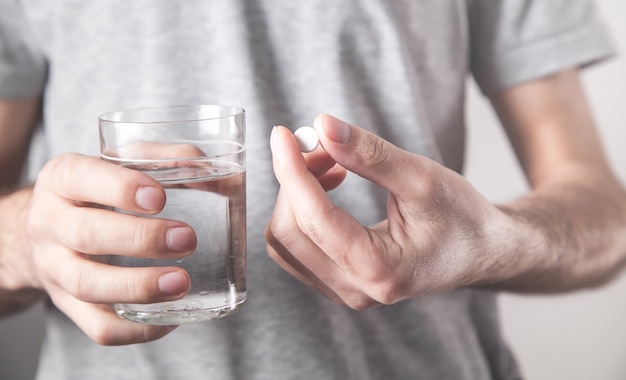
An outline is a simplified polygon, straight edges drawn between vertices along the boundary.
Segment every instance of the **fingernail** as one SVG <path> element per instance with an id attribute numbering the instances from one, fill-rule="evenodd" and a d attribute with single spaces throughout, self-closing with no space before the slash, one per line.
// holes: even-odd
<path id="1" fill-rule="evenodd" d="M 187 227 L 177 227 L 169 229 L 166 233 L 166 244 L 168 248 L 172 251 L 177 252 L 183 252 L 191 250 L 195 248 L 196 242 L 196 237 L 194 232 L 191 228 Z"/>
<path id="2" fill-rule="evenodd" d="M 342 120 L 326 115 L 324 125 L 324 131 L 329 138 L 334 141 L 340 143 L 346 143 L 350 137 L 350 126 Z"/>
<path id="3" fill-rule="evenodd" d="M 274 151 L 275 152 L 277 136 L 277 126 L 274 126 L 272 129 L 270 137 L 270 147 L 273 155 Z"/>
<path id="4" fill-rule="evenodd" d="M 149 211 L 159 211 L 164 207 L 165 199 L 161 190 L 155 187 L 140 187 L 137 191 L 135 196 L 136 204 L 143 209 Z"/>
<path id="5" fill-rule="evenodd" d="M 178 272 L 170 272 L 160 276 L 158 280 L 158 286 L 161 293 L 168 295 L 178 295 L 184 293 L 188 290 L 189 284 L 188 277 L 182 273 Z"/>

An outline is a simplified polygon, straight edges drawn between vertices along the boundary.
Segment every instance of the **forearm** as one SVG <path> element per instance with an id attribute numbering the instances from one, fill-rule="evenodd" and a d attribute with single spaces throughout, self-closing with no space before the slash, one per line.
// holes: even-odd
<path id="1" fill-rule="evenodd" d="M 41 290 L 29 288 L 30 289 L 23 289 L 15 291 L 0 290 L 0 316 L 6 315 L 24 310 L 43 297 L 46 294 Z"/>
<path id="2" fill-rule="evenodd" d="M 491 250 L 499 269 L 507 268 L 496 282 L 500 288 L 519 291 L 546 292 L 566 291 L 606 283 L 621 271 L 626 261 L 626 195 L 623 187 L 615 178 L 605 157 L 592 115 L 587 103 L 577 70 L 571 69 L 496 92 L 489 97 L 512 143 L 532 189 L 527 196 L 500 207 L 504 217 L 504 229 L 510 237 L 500 236 L 499 246 L 507 255 Z"/>
<path id="3" fill-rule="evenodd" d="M 513 222 L 510 232 L 517 237 L 508 240 L 508 249 L 511 254 L 503 255 L 501 267 L 509 267 L 511 277 L 502 279 L 496 286 L 502 289 L 525 292 L 559 292 L 604 284 L 620 273 L 626 262 L 626 192 L 610 174 L 577 168 L 573 170 L 570 180 L 556 180 L 534 190 L 525 197 L 499 208 Z M 507 242 L 502 242 L 501 246 L 507 246 Z M 501 240 L 508 236 L 500 236 Z"/>
<path id="4" fill-rule="evenodd" d="M 40 117 L 40 109 L 41 99 L 38 97 L 30 99 L 21 99 L 13 100 L 0 98 L 0 190 L 3 194 L 14 188 L 15 184 L 18 183 L 28 153 L 31 136 Z"/>
<path id="5" fill-rule="evenodd" d="M 25 224 L 26 212 L 28 203 L 32 189 L 26 188 L 7 195 L 0 197 L 0 315 L 18 311 L 23 309 L 44 295 L 42 291 L 34 288 L 31 276 L 33 272 L 30 260 L 30 247 L 26 238 Z"/>

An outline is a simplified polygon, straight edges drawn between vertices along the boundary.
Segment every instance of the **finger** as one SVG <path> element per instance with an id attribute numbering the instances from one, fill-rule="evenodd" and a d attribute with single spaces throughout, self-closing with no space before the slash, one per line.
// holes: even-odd
<path id="1" fill-rule="evenodd" d="M 142 217 L 101 209 L 69 206 L 59 208 L 63 211 L 50 215 L 54 220 L 41 219 L 33 223 L 37 223 L 36 229 L 47 229 L 50 239 L 76 251 L 94 255 L 113 254 L 128 256 L 152 258 L 181 257 L 192 253 L 197 244 L 197 236 L 191 227 L 181 222 L 163 219 Z"/>
<path id="2" fill-rule="evenodd" d="M 86 256 L 59 250 L 50 249 L 45 256 L 39 255 L 38 260 L 47 281 L 53 283 L 75 298 L 85 302 L 96 303 L 152 303 L 179 299 L 188 292 L 190 285 L 190 276 L 184 269 L 173 266 L 149 267 L 136 267 L 130 268 L 111 265 L 91 260 Z M 58 265 L 59 258 L 63 258 L 63 265 Z"/>
<path id="3" fill-rule="evenodd" d="M 329 287 L 318 279 L 312 272 L 302 265 L 296 260 L 288 260 L 293 257 L 285 253 L 287 251 L 284 247 L 280 248 L 280 243 L 275 241 L 268 245 L 267 248 L 269 256 L 284 270 L 292 276 L 312 289 L 313 289 L 324 295 L 339 305 L 345 304 L 341 298 Z"/>
<path id="4" fill-rule="evenodd" d="M 345 179 L 347 174 L 346 170 L 338 165 L 335 166 L 322 175 L 323 176 L 318 177 L 318 181 L 325 191 L 329 191 L 334 189 L 338 187 Z"/>
<path id="5" fill-rule="evenodd" d="M 317 149 L 312 152 L 303 154 L 308 170 L 315 176 L 326 191 L 330 191 L 340 185 L 346 177 L 347 171 L 339 165 L 322 149 Z"/>
<path id="6" fill-rule="evenodd" d="M 265 232 L 265 238 L 269 245 L 275 248 L 275 253 L 280 255 L 285 262 L 305 276 L 310 277 L 311 281 L 321 281 L 312 273 L 326 274 L 327 277 L 332 278 L 335 276 L 338 269 L 335 263 L 326 255 L 305 235 L 300 231 L 288 201 L 285 197 L 281 188 L 276 201 L 274 211 Z"/>
<path id="7" fill-rule="evenodd" d="M 342 166 L 388 190 L 400 199 L 414 197 L 420 186 L 428 183 L 419 181 L 423 178 L 428 178 L 434 162 L 424 157 L 412 154 L 399 148 L 370 132 L 328 115 L 320 115 L 315 119 L 314 126 L 319 135 L 321 144 L 331 157 Z"/>
<path id="8" fill-rule="evenodd" d="M 361 229 L 357 221 L 341 209 L 336 208 L 315 176 L 309 171 L 292 134 L 285 127 L 276 127 L 271 135 L 274 172 L 281 186 L 281 192 L 287 199 L 293 211 L 299 228 L 316 243 L 323 238 L 322 233 L 329 230 L 323 226 L 331 219 L 335 219 L 337 223 L 343 223 L 357 230 Z M 320 235 L 315 237 L 308 234 Z"/>
<path id="9" fill-rule="evenodd" d="M 323 294 L 336 303 L 342 305 L 346 303 L 342 299 L 355 299 L 354 293 L 363 294 L 351 284 L 349 278 L 343 274 L 341 269 L 305 235 L 298 228 L 293 213 L 286 198 L 279 192 L 273 215 L 265 231 L 265 237 L 268 244 L 268 254 L 276 263 L 293 276 L 308 286 Z"/>
<path id="10" fill-rule="evenodd" d="M 178 326 L 160 326 L 135 323 L 121 318 L 115 314 L 111 307 L 107 305 L 86 303 L 76 299 L 70 295 L 57 288 L 53 288 L 50 293 L 52 300 L 58 309 L 69 317 L 90 339 L 99 344 L 109 346 L 143 343 L 156 340 L 166 335 L 175 329 Z"/>
<path id="11" fill-rule="evenodd" d="M 363 276 L 377 282 L 383 271 L 379 270 L 389 265 L 398 265 L 399 257 L 390 261 L 386 254 L 387 250 L 384 245 L 387 241 L 376 237 L 373 233 L 364 227 L 353 217 L 342 209 L 335 207 L 318 181 L 307 169 L 293 136 L 286 128 L 276 127 L 272 135 L 272 147 L 274 171 L 292 211 L 298 228 L 341 268 L 352 276 Z M 291 252 L 295 251 L 286 245 Z M 282 238 L 281 243 L 286 244 Z M 320 271 L 314 271 L 319 275 Z"/>
<path id="12" fill-rule="evenodd" d="M 329 156 L 327 152 L 322 149 L 317 149 L 313 151 L 308 153 L 302 153 L 306 163 L 308 170 L 316 177 L 320 177 L 336 165 L 336 162 Z"/>
<path id="13" fill-rule="evenodd" d="M 131 170 L 96 158 L 73 154 L 65 154 L 55 158 L 48 163 L 42 172 L 38 185 L 47 187 L 62 198 L 72 201 L 98 204 L 118 208 L 137 213 L 155 213 L 160 211 L 165 203 L 165 194 L 163 189 L 156 181 L 145 174 L 135 170 Z"/>

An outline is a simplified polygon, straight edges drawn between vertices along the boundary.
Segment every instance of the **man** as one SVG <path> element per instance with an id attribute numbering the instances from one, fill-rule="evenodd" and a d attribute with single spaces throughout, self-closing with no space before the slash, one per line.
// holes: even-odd
<path id="1" fill-rule="evenodd" d="M 41 293 L 48 295 L 47 334 L 39 371 L 39 378 L 209 378 L 230 379 L 295 378 L 336 379 L 447 378 L 454 379 L 519 378 L 518 370 L 499 334 L 494 291 L 556 292 L 604 283 L 621 270 L 626 254 L 626 195 L 606 164 L 578 79 L 577 69 L 608 56 L 612 50 L 590 2 L 545 1 L 523 2 L 452 1 L 446 2 L 368 1 L 357 4 L 327 1 L 294 3 L 263 1 L 158 3 L 150 2 L 8 2 L 2 5 L 1 140 L 3 184 L 9 191 L 0 201 L 0 255 L 3 305 L 6 312 L 28 304 Z M 151 105 L 199 103 L 235 104 L 246 108 L 248 117 L 248 273 L 249 301 L 243 310 L 229 318 L 178 328 L 136 324 L 117 318 L 108 304 L 119 302 L 153 302 L 179 298 L 189 289 L 186 275 L 173 268 L 122 269 L 103 264 L 97 259 L 112 252 L 132 256 L 181 257 L 189 252 L 175 250 L 193 235 L 168 241 L 167 232 L 177 222 L 128 218 L 90 206 L 96 204 L 156 214 L 165 202 L 162 189 L 149 177 L 97 160 L 96 116 L 105 111 Z M 468 67 L 493 103 L 520 158 L 532 188 L 528 195 L 506 205 L 491 205 L 462 178 L 464 85 Z M 46 162 L 33 187 L 15 188 L 40 111 L 45 137 L 31 148 L 34 154 L 47 147 Z M 274 125 L 306 125 L 320 112 L 314 123 L 323 148 L 302 157 L 290 132 Z M 265 240 L 269 254 L 285 272 L 265 256 Z"/>

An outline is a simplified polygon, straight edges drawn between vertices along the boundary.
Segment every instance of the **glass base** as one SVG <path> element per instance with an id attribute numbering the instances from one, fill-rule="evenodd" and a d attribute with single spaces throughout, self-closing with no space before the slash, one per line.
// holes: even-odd
<path id="1" fill-rule="evenodd" d="M 186 298 L 178 301 L 152 304 L 115 304 L 114 308 L 117 314 L 121 317 L 135 322 L 153 325 L 168 325 L 168 326 L 185 324 L 221 318 L 232 314 L 240 309 L 246 301 L 245 296 L 239 299 L 237 303 L 233 303 L 216 307 L 215 303 L 207 302 L 203 302 L 205 306 L 199 305 L 197 300 L 190 299 Z M 202 301 L 207 301 L 205 295 Z"/>

